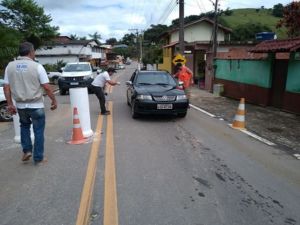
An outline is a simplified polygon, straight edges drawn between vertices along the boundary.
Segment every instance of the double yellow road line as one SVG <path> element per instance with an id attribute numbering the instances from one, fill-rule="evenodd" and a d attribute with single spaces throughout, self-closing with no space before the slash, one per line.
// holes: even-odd
<path id="1" fill-rule="evenodd" d="M 105 165 L 104 190 L 104 204 L 103 225 L 118 225 L 118 213 L 117 200 L 116 177 L 115 157 L 114 150 L 113 131 L 112 102 L 109 102 L 108 107 L 111 112 L 111 115 L 106 117 L 107 118 L 106 139 Z M 96 175 L 97 164 L 99 152 L 99 148 L 101 141 L 101 133 L 103 125 L 103 116 L 100 115 L 97 122 L 97 126 L 90 154 L 85 180 L 81 196 L 80 206 L 78 211 L 76 225 L 87 225 L 89 221 L 93 198 L 94 187 Z"/>

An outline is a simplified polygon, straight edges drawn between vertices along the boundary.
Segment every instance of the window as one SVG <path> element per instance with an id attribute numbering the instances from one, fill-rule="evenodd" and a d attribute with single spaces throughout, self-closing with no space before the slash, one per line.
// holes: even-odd
<path id="1" fill-rule="evenodd" d="M 64 69 L 65 72 L 73 72 L 86 71 L 90 71 L 91 69 L 89 65 L 87 64 L 67 64 L 65 68 Z"/>
<path id="2" fill-rule="evenodd" d="M 175 85 L 176 85 L 176 83 L 175 81 L 169 74 L 165 73 L 154 73 L 148 72 L 146 73 L 142 73 L 138 74 L 137 78 L 136 79 L 136 83 L 139 84 L 148 84 L 153 85 L 158 84 Z"/>

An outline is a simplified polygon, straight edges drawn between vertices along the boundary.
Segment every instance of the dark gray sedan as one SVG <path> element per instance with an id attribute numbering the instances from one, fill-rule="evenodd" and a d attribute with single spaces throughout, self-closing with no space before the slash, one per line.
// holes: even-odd
<path id="1" fill-rule="evenodd" d="M 185 117 L 189 106 L 189 102 L 187 97 L 185 93 L 174 78 L 166 71 L 152 71 L 136 70 L 132 75 L 129 81 L 126 82 L 127 87 L 127 103 L 131 108 L 131 113 L 133 118 L 137 117 L 141 114 L 174 114 L 180 117 Z"/>

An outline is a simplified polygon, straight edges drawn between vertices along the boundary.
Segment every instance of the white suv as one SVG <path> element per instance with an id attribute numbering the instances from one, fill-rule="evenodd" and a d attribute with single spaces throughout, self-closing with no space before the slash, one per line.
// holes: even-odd
<path id="1" fill-rule="evenodd" d="M 65 67 L 63 68 L 62 73 L 58 80 L 58 84 L 61 96 L 62 95 L 63 95 L 70 89 L 68 88 L 83 87 L 87 87 L 89 88 L 93 80 L 96 75 L 96 70 L 94 70 L 89 62 L 79 62 L 75 63 L 67 63 Z"/>

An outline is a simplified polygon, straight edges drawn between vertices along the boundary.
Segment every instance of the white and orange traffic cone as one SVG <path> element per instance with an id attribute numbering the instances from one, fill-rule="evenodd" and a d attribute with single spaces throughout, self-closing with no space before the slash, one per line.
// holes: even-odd
<path id="1" fill-rule="evenodd" d="M 240 101 L 237 112 L 234 119 L 232 126 L 233 128 L 238 129 L 245 129 L 245 99 L 243 98 L 241 98 Z"/>
<path id="2" fill-rule="evenodd" d="M 72 144 L 81 144 L 87 142 L 87 140 L 88 139 L 84 138 L 81 127 L 78 112 L 77 107 L 74 107 L 73 114 L 73 129 L 72 140 L 67 143 Z"/>

